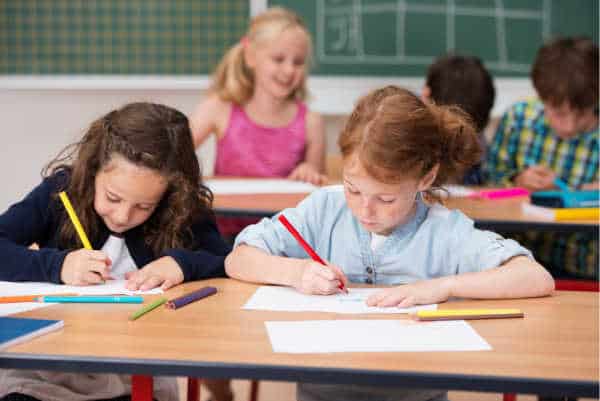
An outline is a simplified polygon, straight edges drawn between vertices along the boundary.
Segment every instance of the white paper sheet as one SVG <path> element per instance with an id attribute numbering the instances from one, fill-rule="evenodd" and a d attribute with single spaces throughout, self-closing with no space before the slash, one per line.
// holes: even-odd
<path id="1" fill-rule="evenodd" d="M 32 310 L 39 308 L 46 307 L 51 305 L 55 305 L 55 303 L 29 302 L 24 302 L 20 303 L 12 303 L 0 304 L 0 316 L 5 316 Z"/>
<path id="2" fill-rule="evenodd" d="M 366 305 L 366 299 L 372 294 L 383 288 L 350 288 L 348 294 L 323 295 L 309 295 L 303 294 L 294 289 L 288 287 L 266 286 L 260 286 L 242 308 L 244 309 L 255 310 L 288 311 L 314 311 L 351 314 L 372 313 L 382 313 L 386 314 L 401 313 L 410 313 L 419 310 L 433 310 L 437 309 L 437 305 L 424 305 L 408 308 L 404 308 L 390 307 L 386 308 L 370 307 Z"/>
<path id="3" fill-rule="evenodd" d="M 441 190 L 437 192 L 442 196 L 447 196 L 455 198 L 458 197 L 467 197 L 474 194 L 476 191 L 471 188 L 459 185 L 444 185 L 443 187 L 446 191 Z"/>
<path id="4" fill-rule="evenodd" d="M 126 280 L 109 280 L 103 284 L 84 286 L 61 285 L 57 284 L 41 282 L 14 282 L 0 281 L 0 296 L 11 296 L 37 294 L 56 294 L 65 293 L 81 295 L 130 295 L 159 294 L 163 293 L 163 289 L 157 288 L 146 291 L 132 291 L 125 288 Z"/>
<path id="5" fill-rule="evenodd" d="M 247 194 L 270 193 L 310 193 L 319 187 L 308 183 L 283 179 L 252 179 L 209 179 L 204 182 L 211 190 L 214 194 Z"/>
<path id="6" fill-rule="evenodd" d="M 66 293 L 80 295 L 131 295 L 160 294 L 164 292 L 161 288 L 156 288 L 146 291 L 132 291 L 125 288 L 126 280 L 109 280 L 104 284 L 85 286 L 73 286 L 39 282 L 14 282 L 0 281 L 0 296 L 9 296 L 28 295 L 43 294 L 48 295 Z M 25 303 L 12 303 L 0 304 L 0 316 L 4 316 L 53 305 L 55 303 L 36 303 L 27 302 Z"/>
<path id="7" fill-rule="evenodd" d="M 451 321 L 419 322 L 411 320 L 323 320 L 319 321 L 268 321 L 264 323 L 274 352 L 289 353 L 322 353 L 345 352 L 415 352 L 438 351 L 473 351 L 492 350 L 491 346 L 465 321 Z"/>

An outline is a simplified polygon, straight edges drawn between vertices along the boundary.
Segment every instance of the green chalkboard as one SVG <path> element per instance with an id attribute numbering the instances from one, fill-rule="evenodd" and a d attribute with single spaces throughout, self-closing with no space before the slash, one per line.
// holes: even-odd
<path id="1" fill-rule="evenodd" d="M 249 18 L 249 0 L 0 0 L 0 74 L 191 74 L 206 74 L 211 72 L 227 48 L 240 39 L 246 30 Z"/>
<path id="2" fill-rule="evenodd" d="M 430 63 L 437 56 L 452 50 L 479 56 L 496 76 L 526 76 L 538 48 L 548 38 L 563 35 L 586 35 L 598 41 L 598 0 L 306 0 L 270 0 L 269 5 L 281 5 L 297 11 L 304 19 L 313 35 L 315 46 L 315 64 L 312 73 L 319 75 L 389 75 L 422 76 Z"/>

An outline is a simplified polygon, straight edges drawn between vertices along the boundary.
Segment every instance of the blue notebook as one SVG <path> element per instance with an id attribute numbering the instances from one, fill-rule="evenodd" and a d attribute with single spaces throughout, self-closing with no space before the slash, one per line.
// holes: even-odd
<path id="1" fill-rule="evenodd" d="M 58 329 L 64 327 L 64 322 L 61 320 L 50 320 L 15 317 L 0 317 L 0 350 L 17 344 Z"/>

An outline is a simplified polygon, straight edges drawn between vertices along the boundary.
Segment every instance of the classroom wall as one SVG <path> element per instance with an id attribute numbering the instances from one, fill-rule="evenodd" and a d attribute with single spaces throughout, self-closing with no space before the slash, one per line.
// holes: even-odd
<path id="1" fill-rule="evenodd" d="M 195 90 L 26 90 L 0 90 L 0 120 L 3 128 L 0 137 L 3 141 L 0 162 L 0 174 L 2 186 L 0 193 L 0 213 L 4 212 L 12 203 L 26 195 L 40 180 L 40 171 L 63 147 L 80 138 L 89 123 L 110 110 L 131 101 L 150 101 L 164 103 L 177 108 L 189 115 L 200 98 L 202 92 Z M 210 175 L 214 161 L 214 141 L 212 137 L 197 153 L 204 166 L 205 173 Z M 344 117 L 330 116 L 325 119 L 329 138 L 329 150 L 334 153 L 336 136 Z"/>
<path id="2" fill-rule="evenodd" d="M 117 80 L 97 80 L 54 77 L 37 78 L 31 81 L 6 76 L 0 79 L 0 118 L 2 122 L 2 132 L 0 138 L 4 141 L 0 167 L 2 190 L 0 194 L 0 213 L 12 203 L 21 198 L 40 181 L 40 172 L 44 165 L 66 145 L 78 139 L 92 121 L 112 109 L 132 101 L 150 101 L 164 103 L 177 108 L 189 115 L 203 94 L 208 78 L 187 81 L 183 79 L 175 82 L 158 79 L 121 82 Z M 422 80 L 401 79 L 322 80 L 310 78 L 308 87 L 312 95 L 310 106 L 325 115 L 328 149 L 329 154 L 337 154 L 336 140 L 346 116 L 359 96 L 374 88 L 391 83 L 404 86 L 418 92 L 422 85 Z M 533 94 L 530 83 L 521 81 L 496 82 L 498 95 L 493 112 L 493 116 L 499 116 L 508 105 L 517 99 Z M 205 174 L 211 174 L 214 161 L 214 140 L 210 139 L 197 153 L 204 166 Z"/>

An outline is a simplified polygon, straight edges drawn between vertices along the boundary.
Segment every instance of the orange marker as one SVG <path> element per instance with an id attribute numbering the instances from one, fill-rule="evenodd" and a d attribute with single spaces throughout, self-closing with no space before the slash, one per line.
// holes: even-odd
<path id="1" fill-rule="evenodd" d="M 0 303 L 10 303 L 31 302 L 36 302 L 38 297 L 51 296 L 72 296 L 78 294 L 68 293 L 62 294 L 42 294 L 32 295 L 10 296 L 6 296 L 0 297 Z"/>

